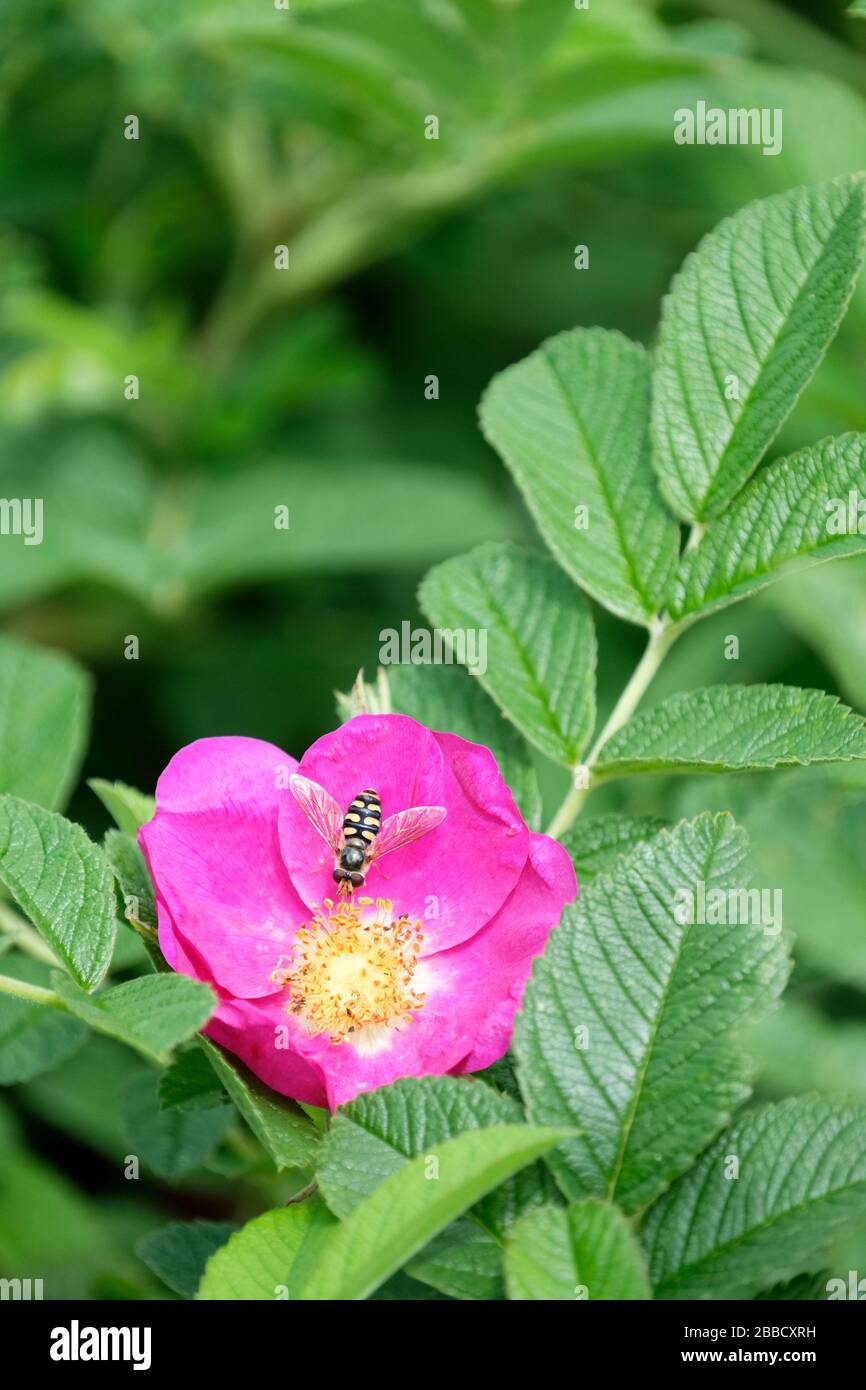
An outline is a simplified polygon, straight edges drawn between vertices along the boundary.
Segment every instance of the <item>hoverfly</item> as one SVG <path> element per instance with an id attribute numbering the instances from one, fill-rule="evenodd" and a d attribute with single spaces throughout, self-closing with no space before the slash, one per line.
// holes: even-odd
<path id="1" fill-rule="evenodd" d="M 363 885 L 367 871 L 381 857 L 420 838 L 441 823 L 446 814 L 446 808 L 439 806 L 419 806 L 397 812 L 381 823 L 381 803 L 377 792 L 371 789 L 358 793 L 344 815 L 335 799 L 317 783 L 298 774 L 290 776 L 290 790 L 297 804 L 334 854 L 333 876 L 341 894 L 346 894 Z"/>

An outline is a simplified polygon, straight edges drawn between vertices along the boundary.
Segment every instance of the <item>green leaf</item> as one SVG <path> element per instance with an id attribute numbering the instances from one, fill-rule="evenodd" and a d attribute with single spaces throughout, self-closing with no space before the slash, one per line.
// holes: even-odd
<path id="1" fill-rule="evenodd" d="M 694 619 L 746 597 L 785 575 L 794 566 L 802 567 L 866 551 L 866 536 L 858 533 L 856 521 L 851 533 L 833 534 L 827 527 L 838 520 L 828 509 L 828 501 L 842 505 L 846 527 L 849 492 L 861 485 L 866 474 L 866 434 L 849 434 L 825 440 L 788 458 L 778 460 L 761 470 L 721 518 L 710 524 L 698 547 L 683 555 L 669 608 L 673 620 Z"/>
<path id="2" fill-rule="evenodd" d="M 701 884 L 709 906 L 713 888 L 733 892 L 745 885 L 746 836 L 729 815 L 704 815 L 659 834 L 617 862 L 615 874 L 596 878 L 567 909 L 530 978 L 514 1034 L 518 1073 L 530 1118 L 541 1124 L 569 1123 L 581 1131 L 546 1159 L 567 1197 L 597 1196 L 614 1200 L 630 1213 L 648 1202 L 689 1165 L 747 1093 L 750 1068 L 739 1037 L 743 1023 L 767 1009 L 784 986 L 789 962 L 781 936 L 765 933 L 761 925 L 689 923 L 688 918 L 712 917 L 698 908 Z M 749 916 L 737 899 L 731 916 Z"/>
<path id="3" fill-rule="evenodd" d="M 194 1298 L 208 1260 L 239 1229 L 234 1223 L 196 1220 L 191 1222 L 174 1222 L 139 1240 L 136 1245 L 136 1254 L 169 1288 L 184 1298 Z"/>
<path id="4" fill-rule="evenodd" d="M 746 771 L 866 758 L 866 721 L 835 698 L 820 691 L 777 685 L 731 686 L 713 687 L 676 695 L 637 715 L 605 743 L 596 764 L 599 780 L 642 772 L 668 773 Z"/>
<path id="5" fill-rule="evenodd" d="M 315 1163 L 320 1137 L 313 1123 L 296 1104 L 266 1087 L 241 1063 L 228 1055 L 209 1039 L 202 1037 L 199 1041 L 217 1077 L 249 1126 L 279 1168 L 305 1167 Z"/>
<path id="6" fill-rule="evenodd" d="M 866 1197 L 866 1110 L 832 1098 L 802 1097 L 750 1111 L 720 1137 L 692 1169 L 655 1204 L 644 1223 L 642 1236 L 649 1255 L 651 1276 L 659 1298 L 746 1298 L 775 1283 L 823 1266 L 834 1233 L 862 1214 Z M 734 1179 L 732 1159 L 737 1159 L 739 1176 Z"/>
<path id="7" fill-rule="evenodd" d="M 575 329 L 550 339 L 528 357 L 494 378 L 481 403 L 482 430 L 509 468 L 538 527 L 560 564 L 590 595 L 616 615 L 646 625 L 663 604 L 676 563 L 679 541 L 678 529 L 662 503 L 649 459 L 650 373 L 646 351 L 617 333 L 598 329 Z M 577 507 L 588 507 L 588 525 L 577 530 Z"/>
<path id="8" fill-rule="evenodd" d="M 428 1152 L 434 1145 L 467 1130 L 523 1121 L 520 1104 L 477 1080 L 447 1077 L 406 1078 L 362 1096 L 338 1110 L 323 1144 L 317 1175 L 323 1196 L 334 1213 L 344 1218 L 388 1177 L 418 1155 Z M 556 1193 L 542 1164 L 534 1164 L 521 1170 L 478 1204 L 466 1218 L 449 1226 L 407 1266 L 410 1275 L 454 1297 L 481 1299 L 503 1297 L 501 1237 L 516 1217 L 532 1207 L 551 1200 Z"/>
<path id="9" fill-rule="evenodd" d="M 626 1219 L 615 1205 L 590 1199 L 562 1208 L 550 1207 L 530 1214 L 517 1223 L 508 1240 L 506 1254 L 506 1277 L 509 1299 L 522 1301 L 627 1300 L 648 1300 L 652 1295 L 642 1250 Z"/>
<path id="10" fill-rule="evenodd" d="M 100 982 L 110 963 L 116 929 L 114 883 L 103 854 L 80 827 L 58 815 L 7 795 L 0 797 L 0 879 L 81 987 L 91 990 Z"/>
<path id="11" fill-rule="evenodd" d="M 800 1275 L 791 1280 L 785 1281 L 755 1295 L 755 1299 L 761 1301 L 826 1301 L 828 1293 L 828 1286 L 831 1276 L 829 1270 L 825 1269 L 813 1274 Z"/>
<path id="12" fill-rule="evenodd" d="M 419 601 L 430 622 L 444 631 L 471 630 L 477 634 L 475 675 L 504 713 L 544 754 L 569 767 L 576 763 L 592 731 L 595 715 L 595 634 L 587 604 L 554 563 L 545 556 L 510 545 L 489 545 L 441 564 L 428 573 L 419 590 Z"/>
<path id="13" fill-rule="evenodd" d="M 89 996 L 70 980 L 56 971 L 52 976 L 52 985 L 70 1012 L 96 1030 L 128 1045 L 150 1060 L 165 1065 L 170 1059 L 172 1049 L 191 1036 L 207 1021 L 216 1004 L 214 994 L 208 985 L 179 974 L 146 975 Z"/>
<path id="14" fill-rule="evenodd" d="M 337 1223 L 323 1203 L 314 1197 L 302 1203 L 266 1212 L 249 1222 L 209 1259 L 197 1296 L 201 1300 L 255 1300 L 294 1299 L 313 1268 Z"/>
<path id="15" fill-rule="evenodd" d="M 523 817 L 532 830 L 541 828 L 542 802 L 536 773 L 523 740 L 511 724 L 505 720 L 478 684 L 463 668 L 456 666 L 396 666 L 388 669 L 388 682 L 394 711 L 412 716 L 429 728 L 450 732 L 490 749 Z"/>
<path id="16" fill-rule="evenodd" d="M 143 1166 L 170 1182 L 175 1182 L 201 1166 L 224 1136 L 235 1117 L 234 1107 L 228 1106 L 196 1111 L 162 1110 L 159 1105 L 156 1074 L 148 1072 L 133 1077 L 127 1087 L 122 1101 L 122 1118 L 128 1154 L 137 1157 Z"/>
<path id="17" fill-rule="evenodd" d="M 123 831 L 111 829 L 106 833 L 103 845 L 105 856 L 120 887 L 124 902 L 125 918 L 131 923 L 149 928 L 152 932 L 156 932 L 158 924 L 153 885 L 141 850 L 136 841 Z"/>
<path id="18" fill-rule="evenodd" d="M 822 359 L 848 305 L 862 261 L 864 246 L 864 186 L 861 176 L 849 176 L 814 187 L 800 188 L 753 203 L 720 224 L 686 260 L 665 302 L 655 362 L 653 401 L 654 464 L 666 499 L 681 519 L 704 521 L 722 512 L 748 479 Z"/>
<path id="19" fill-rule="evenodd" d="M 323 1196 L 336 1215 L 346 1217 L 386 1179 L 404 1167 L 407 1162 L 460 1133 L 501 1124 L 521 1123 L 524 1112 L 514 1100 L 473 1079 L 444 1077 L 404 1078 L 390 1085 L 362 1095 L 337 1111 L 322 1147 L 317 1176 Z M 498 1239 L 526 1209 L 550 1201 L 555 1192 L 542 1164 L 534 1164 L 521 1170 L 479 1203 L 472 1213 L 476 1222 Z M 408 1268 L 413 1277 L 426 1279 L 427 1250 Z M 438 1249 L 444 1253 L 447 1240 Z"/>
<path id="20" fill-rule="evenodd" d="M 217 1076 L 207 1056 L 196 1041 L 180 1050 L 162 1074 L 159 1081 L 159 1097 L 161 1108 L 185 1110 L 207 1109 L 227 1102 L 228 1098 L 225 1088 Z"/>
<path id="21" fill-rule="evenodd" d="M 667 824 L 659 817 L 642 817 L 614 814 L 613 813 L 578 819 L 561 838 L 573 861 L 579 884 L 584 884 L 601 873 L 610 872 L 619 858 L 640 843 L 652 839 Z"/>
<path id="22" fill-rule="evenodd" d="M 79 771 L 86 743 L 90 709 L 90 679 L 83 670 L 68 657 L 4 635 L 0 637 L 0 793 L 8 793 L 53 810 L 63 806 Z"/>
<path id="23" fill-rule="evenodd" d="M 113 818 L 119 829 L 135 839 L 138 828 L 151 819 L 155 813 L 155 797 L 140 792 L 120 781 L 111 782 L 101 779 L 95 778 L 88 781 L 88 785 L 98 797 Z"/>
<path id="24" fill-rule="evenodd" d="M 418 1282 L 400 1270 L 376 1290 L 369 1301 L 453 1301 L 448 1295 L 440 1293 Z"/>
<path id="25" fill-rule="evenodd" d="M 13 1085 L 29 1081 L 64 1061 L 79 1049 L 88 1034 L 82 1023 L 51 1008 L 40 1007 L 6 995 L 0 995 L 0 1085 Z M 3 974 L 42 987 L 47 986 L 50 970 L 46 965 L 16 952 L 3 957 Z"/>
<path id="26" fill-rule="evenodd" d="M 503 1273 L 503 1247 L 501 1239 L 483 1228 L 472 1216 L 451 1223 L 408 1263 L 407 1272 L 424 1285 L 452 1298 L 475 1301 L 496 1301 L 505 1299 Z"/>
<path id="27" fill-rule="evenodd" d="M 566 1136 L 566 1130 L 509 1124 L 463 1133 L 414 1158 L 390 1176 L 339 1225 L 328 1241 L 312 1275 L 299 1292 L 302 1299 L 322 1301 L 363 1299 L 417 1253 L 435 1235 L 490 1191 Z"/>

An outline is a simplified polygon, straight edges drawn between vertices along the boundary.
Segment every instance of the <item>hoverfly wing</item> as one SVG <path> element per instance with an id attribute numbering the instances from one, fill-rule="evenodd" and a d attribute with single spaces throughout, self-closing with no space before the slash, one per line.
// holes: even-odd
<path id="1" fill-rule="evenodd" d="M 289 781 L 290 791 L 303 813 L 329 846 L 335 854 L 341 843 L 343 815 L 339 805 L 329 793 L 317 783 L 298 774 L 291 774 Z"/>
<path id="2" fill-rule="evenodd" d="M 421 806 L 407 809 L 390 816 L 384 822 L 374 845 L 370 859 L 371 863 L 385 855 L 420 838 L 440 824 L 447 814 L 446 808 L 438 806 Z"/>

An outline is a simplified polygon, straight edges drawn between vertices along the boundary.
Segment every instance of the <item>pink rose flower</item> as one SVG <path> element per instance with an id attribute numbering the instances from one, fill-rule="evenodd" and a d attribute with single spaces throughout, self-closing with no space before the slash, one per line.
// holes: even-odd
<path id="1" fill-rule="evenodd" d="M 572 864 L 561 844 L 527 828 L 489 750 L 448 733 L 434 733 L 405 715 L 364 715 L 317 740 L 298 764 L 270 743 L 241 737 L 203 738 L 178 752 L 157 782 L 156 815 L 138 834 L 155 886 L 161 948 L 171 968 L 212 984 L 220 1002 L 205 1031 L 276 1091 L 301 1101 L 331 1108 L 402 1076 L 470 1072 L 487 1067 L 505 1053 L 532 961 L 577 890 Z M 422 837 L 371 863 L 362 886 L 341 897 L 333 878 L 334 854 L 300 806 L 288 783 L 295 771 L 325 789 L 344 812 L 363 788 L 379 793 L 383 826 L 390 815 L 419 805 L 445 808 L 445 817 Z"/>

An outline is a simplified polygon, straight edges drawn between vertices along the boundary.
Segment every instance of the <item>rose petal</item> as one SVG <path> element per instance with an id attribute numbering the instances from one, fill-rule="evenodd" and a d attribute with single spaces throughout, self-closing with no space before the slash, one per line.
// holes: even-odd
<path id="1" fill-rule="evenodd" d="M 160 940 L 169 963 L 190 974 L 191 952 L 204 963 L 207 977 L 237 996 L 256 997 L 273 991 L 269 976 L 307 915 L 282 862 L 277 831 L 277 808 L 288 771 L 296 768 L 296 762 L 270 743 L 247 738 L 212 738 L 199 741 L 179 751 L 157 783 L 157 812 L 139 832 L 139 839 L 157 889 Z"/>
<path id="2" fill-rule="evenodd" d="M 514 1022 L 535 957 L 542 953 L 551 929 L 558 924 L 563 909 L 576 895 L 577 884 L 571 860 L 564 846 L 544 835 L 532 834 L 529 862 L 517 888 L 496 918 L 481 933 L 445 957 L 452 969 L 451 988 L 456 995 L 482 981 L 490 1006 L 476 1028 L 473 1049 L 454 1070 L 456 1074 L 481 1070 L 502 1057 L 510 1044 Z"/>
<path id="3" fill-rule="evenodd" d="M 424 954 L 454 946 L 477 932 L 500 907 L 518 880 L 528 854 L 529 834 L 490 751 L 451 734 L 434 734 L 407 716 L 359 716 L 316 742 L 300 761 L 299 772 L 325 788 L 344 811 L 359 791 L 371 786 L 381 796 L 383 821 L 396 812 L 417 805 L 442 805 L 448 811 L 444 821 L 422 838 L 385 856 L 370 868 L 364 886 L 368 895 L 391 898 L 398 912 L 422 919 L 425 937 Z M 280 840 L 285 861 L 299 895 L 311 906 L 334 892 L 332 854 L 289 794 L 280 804 Z"/>
<path id="4" fill-rule="evenodd" d="M 561 844 L 534 834 L 530 858 L 518 884 L 498 915 L 472 940 L 421 961 L 412 986 L 427 993 L 424 1006 L 403 1029 L 383 1031 L 379 1047 L 347 1040 L 336 1047 L 327 1035 L 310 1035 L 301 1019 L 288 1013 L 288 991 L 247 1002 L 239 1000 L 232 1036 L 221 1038 L 271 1089 L 306 1100 L 296 1089 L 295 1065 L 288 1060 L 295 1052 L 324 1079 L 322 1097 L 311 1101 L 334 1108 L 358 1095 L 404 1076 L 468 1072 L 489 1065 L 507 1050 L 514 1018 L 533 959 L 541 950 L 565 903 L 574 895 L 575 881 L 570 859 Z M 283 1025 L 290 1051 L 276 1048 L 277 1026 Z"/>

